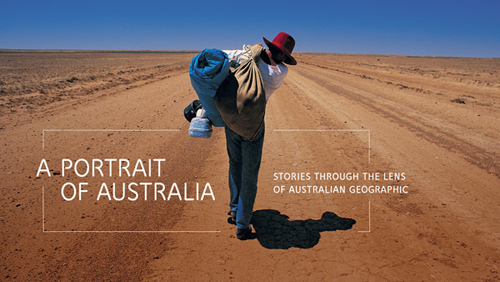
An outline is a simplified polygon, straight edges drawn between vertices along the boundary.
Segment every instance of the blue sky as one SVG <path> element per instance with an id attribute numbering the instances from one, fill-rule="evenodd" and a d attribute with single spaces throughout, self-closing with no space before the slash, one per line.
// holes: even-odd
<path id="1" fill-rule="evenodd" d="M 192 1 L 188 0 L 162 1 L 145 0 L 141 1 L 93 1 L 44 1 L 0 0 L 0 48 L 19 49 L 109 49 L 132 50 L 201 50 L 205 48 L 233 49 L 240 48 L 244 44 L 263 43 L 262 35 L 271 40 L 280 31 L 289 32 L 296 40 L 295 52 L 311 52 L 445 56 L 490 57 L 500 57 L 500 0 L 454 1 L 424 0 L 412 1 L 396 0 L 368 1 L 292 1 Z"/>

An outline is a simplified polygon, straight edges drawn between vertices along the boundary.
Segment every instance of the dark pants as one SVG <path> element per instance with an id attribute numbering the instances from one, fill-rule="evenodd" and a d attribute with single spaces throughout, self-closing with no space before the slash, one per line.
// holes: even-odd
<path id="1" fill-rule="evenodd" d="M 229 186 L 231 199 L 230 204 L 231 210 L 237 212 L 236 220 L 237 228 L 241 229 L 249 227 L 252 215 L 254 202 L 256 197 L 258 176 L 261 160 L 264 137 L 265 130 L 265 126 L 263 125 L 256 137 L 251 142 L 246 138 L 241 136 L 234 132 L 226 126 L 225 129 L 227 145 L 227 150 L 229 158 Z"/>

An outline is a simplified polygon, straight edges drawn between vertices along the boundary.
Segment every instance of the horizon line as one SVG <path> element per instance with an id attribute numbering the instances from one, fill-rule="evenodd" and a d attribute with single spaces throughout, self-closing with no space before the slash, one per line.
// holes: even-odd
<path id="1" fill-rule="evenodd" d="M 117 53 L 198 53 L 203 50 L 168 50 L 146 49 L 65 49 L 21 48 L 0 48 L 0 53 L 7 53 L 38 52 L 42 53 L 47 52 L 69 52 L 67 53 L 76 52 L 81 52 L 83 53 L 88 52 Z M 385 56 L 399 56 L 414 57 L 447 58 L 470 58 L 493 59 L 500 59 L 500 57 L 492 57 L 457 56 L 431 55 L 394 54 L 372 53 L 353 53 L 331 52 L 316 52 L 302 51 L 298 51 L 293 54 L 324 54 L 347 55 Z"/>

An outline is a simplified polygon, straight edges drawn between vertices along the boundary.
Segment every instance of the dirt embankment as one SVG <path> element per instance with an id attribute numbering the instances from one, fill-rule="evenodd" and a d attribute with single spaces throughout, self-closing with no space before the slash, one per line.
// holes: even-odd
<path id="1" fill-rule="evenodd" d="M 46 52 L 41 51 L 37 52 L 0 52 L 0 66 L 2 70 L 0 74 L 0 115 L 5 115 L 13 113 L 38 113 L 44 110 L 60 106 L 61 102 L 75 104 L 91 99 L 144 85 L 160 80 L 168 78 L 172 71 L 187 70 L 189 63 L 186 58 L 194 55 L 190 53 L 168 53 L 140 52 L 133 53 L 88 51 Z"/>

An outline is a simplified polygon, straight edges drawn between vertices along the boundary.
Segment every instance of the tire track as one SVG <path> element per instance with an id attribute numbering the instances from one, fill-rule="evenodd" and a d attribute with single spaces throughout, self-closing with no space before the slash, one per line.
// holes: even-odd
<path id="1" fill-rule="evenodd" d="M 353 92 L 332 82 L 330 78 L 321 74 L 301 67 L 297 72 L 306 78 L 314 81 L 319 85 L 349 100 L 362 104 L 365 108 L 414 132 L 418 136 L 426 140 L 444 148 L 451 152 L 462 154 L 464 158 L 472 164 L 495 175 L 500 179 L 500 168 L 496 153 L 485 149 L 458 137 L 456 133 L 442 130 L 443 126 L 442 121 L 434 120 L 429 117 L 420 115 L 413 110 L 385 99 L 374 94 L 361 91 Z M 411 117 L 419 116 L 421 121 Z"/>

